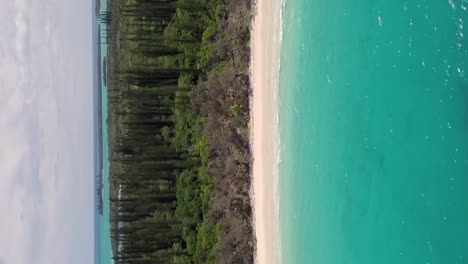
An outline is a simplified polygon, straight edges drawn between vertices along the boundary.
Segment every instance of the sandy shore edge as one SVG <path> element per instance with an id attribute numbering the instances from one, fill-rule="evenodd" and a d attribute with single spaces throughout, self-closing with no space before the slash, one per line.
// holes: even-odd
<path id="1" fill-rule="evenodd" d="M 281 257 L 281 249 L 279 222 L 278 181 L 278 98 L 281 33 L 281 0 L 256 0 L 254 7 L 255 12 L 252 24 L 251 59 L 251 74 L 253 89 L 253 95 L 251 101 L 251 143 L 253 154 L 253 173 L 252 195 L 254 215 L 254 226 L 256 242 L 255 264 L 279 264 Z"/>

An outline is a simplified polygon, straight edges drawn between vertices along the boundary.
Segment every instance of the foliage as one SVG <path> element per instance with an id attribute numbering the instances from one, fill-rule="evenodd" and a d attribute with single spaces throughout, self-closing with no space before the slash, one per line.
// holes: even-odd
<path id="1" fill-rule="evenodd" d="M 249 0 L 114 0 L 107 3 L 111 16 L 108 26 L 108 81 L 111 206 L 111 229 L 114 257 L 117 263 L 126 264 L 165 263 L 252 263 L 254 242 L 251 223 L 250 186 L 250 150 L 248 142 L 249 103 L 250 85 L 247 67 L 249 60 L 248 36 L 251 14 Z"/>

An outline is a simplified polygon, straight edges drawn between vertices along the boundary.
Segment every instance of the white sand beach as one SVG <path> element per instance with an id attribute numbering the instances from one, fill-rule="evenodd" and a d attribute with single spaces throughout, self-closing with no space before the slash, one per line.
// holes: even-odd
<path id="1" fill-rule="evenodd" d="M 256 250 L 256 264 L 275 264 L 280 263 L 281 254 L 280 247 L 278 190 L 277 156 L 278 150 L 278 98 L 281 25 L 281 0 L 256 0 L 256 11 L 253 22 L 251 71 L 253 87 L 252 112 L 251 126 L 252 130 L 253 166 L 253 192 L 254 214 L 254 225 L 257 243 Z"/>

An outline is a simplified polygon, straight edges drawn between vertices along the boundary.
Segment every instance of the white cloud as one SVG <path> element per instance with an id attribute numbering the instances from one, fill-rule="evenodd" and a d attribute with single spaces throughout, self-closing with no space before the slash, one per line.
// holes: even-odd
<path id="1" fill-rule="evenodd" d="M 91 1 L 16 0 L 3 2 L 0 11 L 0 96 L 0 209 L 3 213 L 0 224 L 0 263 L 18 264 L 33 263 L 43 264 L 64 263 L 91 263 L 93 258 L 92 185 L 93 166 L 92 161 L 92 89 L 91 27 L 90 23 Z M 79 15 L 82 20 L 78 21 L 68 18 Z M 73 212 L 79 209 L 80 218 L 74 217 Z M 69 42 L 69 38 L 80 39 L 77 43 Z M 81 236 L 71 236 L 77 233 Z"/>

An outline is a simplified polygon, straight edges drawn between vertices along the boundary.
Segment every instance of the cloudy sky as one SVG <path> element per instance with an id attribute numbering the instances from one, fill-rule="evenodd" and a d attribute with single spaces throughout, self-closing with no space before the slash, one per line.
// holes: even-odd
<path id="1" fill-rule="evenodd" d="M 0 0 L 0 213 L 0 264 L 69 264 L 84 264 L 93 263 L 93 168 L 92 79 L 92 45 L 91 18 L 93 9 L 91 0 Z"/>

